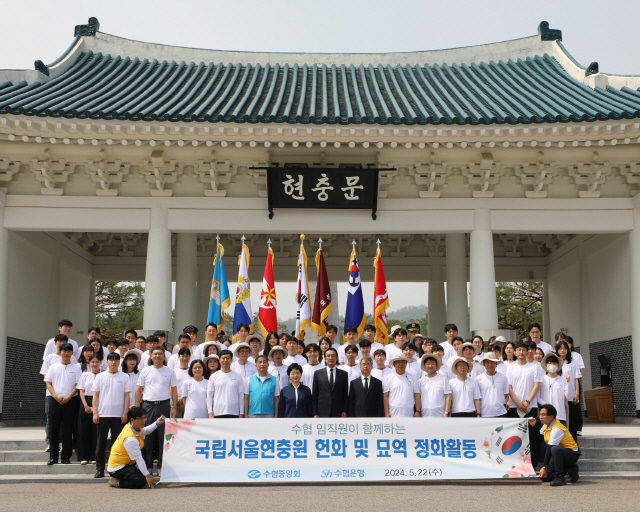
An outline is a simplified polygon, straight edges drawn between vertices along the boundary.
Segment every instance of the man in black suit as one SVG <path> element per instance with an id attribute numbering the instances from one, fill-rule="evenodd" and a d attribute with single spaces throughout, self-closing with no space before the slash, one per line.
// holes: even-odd
<path id="1" fill-rule="evenodd" d="M 326 368 L 317 370 L 314 375 L 312 394 L 312 404 L 313 414 L 315 418 L 324 417 L 347 417 L 348 407 L 348 376 L 346 372 L 337 368 L 338 355 L 336 349 L 330 347 L 325 351 L 324 358 Z"/>
<path id="2" fill-rule="evenodd" d="M 360 359 L 360 369 L 362 375 L 351 382 L 349 393 L 349 417 L 384 417 L 384 408 L 382 383 L 378 378 L 371 377 L 371 373 L 373 366 L 373 362 L 372 358 L 367 356 Z"/>

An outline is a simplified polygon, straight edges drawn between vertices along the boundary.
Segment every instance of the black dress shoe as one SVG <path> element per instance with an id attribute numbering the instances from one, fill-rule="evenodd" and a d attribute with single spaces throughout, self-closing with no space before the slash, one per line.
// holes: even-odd
<path id="1" fill-rule="evenodd" d="M 48 466 L 56 464 L 59 462 L 54 458 L 50 458 L 47 464 L 48 465 L 50 465 Z"/>
<path id="2" fill-rule="evenodd" d="M 95 472 L 94 478 L 103 478 L 105 475 L 103 470 L 99 470 Z"/>
<path id="3" fill-rule="evenodd" d="M 68 459 L 62 459 L 61 462 L 61 464 L 70 464 L 70 460 Z"/>

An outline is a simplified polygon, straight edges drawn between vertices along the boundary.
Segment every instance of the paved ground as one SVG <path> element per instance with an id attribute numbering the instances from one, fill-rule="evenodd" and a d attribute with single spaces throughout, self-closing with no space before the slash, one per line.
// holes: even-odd
<path id="1" fill-rule="evenodd" d="M 13 512 L 33 512 L 39 510 L 63 510 L 67 512 L 85 512 L 89 510 L 110 510 L 115 502 L 123 511 L 129 508 L 126 504 L 130 498 L 133 509 L 166 510 L 173 512 L 200 510 L 257 510 L 261 512 L 276 511 L 336 511 L 336 505 L 341 510 L 355 511 L 424 510 L 435 505 L 438 510 L 469 512 L 484 504 L 492 512 L 520 510 L 534 510 L 610 512 L 638 510 L 640 499 L 640 480 L 599 480 L 583 481 L 557 488 L 530 482 L 398 485 L 322 486 L 299 486 L 255 487 L 249 490 L 247 486 L 226 487 L 178 484 L 162 485 L 153 490 L 125 490 L 109 488 L 107 484 L 87 487 L 70 484 L 8 484 L 0 486 L 0 509 Z M 530 504 L 524 508 L 518 504 Z"/>

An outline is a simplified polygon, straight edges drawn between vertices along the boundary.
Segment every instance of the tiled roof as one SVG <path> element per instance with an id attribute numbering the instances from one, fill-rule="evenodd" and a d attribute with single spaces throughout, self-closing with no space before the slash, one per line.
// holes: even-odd
<path id="1" fill-rule="evenodd" d="M 437 64 L 421 66 L 359 65 L 224 64 L 220 62 L 172 62 L 108 55 L 88 51 L 79 55 L 75 63 L 59 76 L 45 83 L 0 83 L 0 113 L 51 117 L 136 120 L 256 123 L 437 125 L 442 124 L 505 124 L 586 121 L 640 117 L 640 91 L 625 87 L 589 88 L 569 75 L 554 58 L 546 54 L 516 60 L 479 62 L 467 64 Z"/>

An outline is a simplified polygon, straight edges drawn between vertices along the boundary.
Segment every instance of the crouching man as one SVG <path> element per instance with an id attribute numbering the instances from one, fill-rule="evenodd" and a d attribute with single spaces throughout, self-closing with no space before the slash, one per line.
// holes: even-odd
<path id="1" fill-rule="evenodd" d="M 123 429 L 111 448 L 107 469 L 112 478 L 109 482 L 109 486 L 132 489 L 140 489 L 147 485 L 152 489 L 157 481 L 150 474 L 141 452 L 144 445 L 144 437 L 152 432 L 165 421 L 164 414 L 153 423 L 145 427 L 146 413 L 142 407 L 133 407 L 128 410 L 128 422 Z"/>
<path id="2" fill-rule="evenodd" d="M 566 484 L 564 474 L 568 475 L 571 483 L 575 483 L 579 478 L 577 462 L 581 454 L 578 446 L 566 427 L 557 419 L 557 410 L 553 405 L 546 404 L 539 406 L 539 419 L 543 425 L 541 433 L 547 446 L 543 466 L 540 472 L 540 478 L 546 482 L 551 482 L 550 486 L 561 486 Z M 532 418 L 528 423 L 535 425 L 536 420 Z"/>

